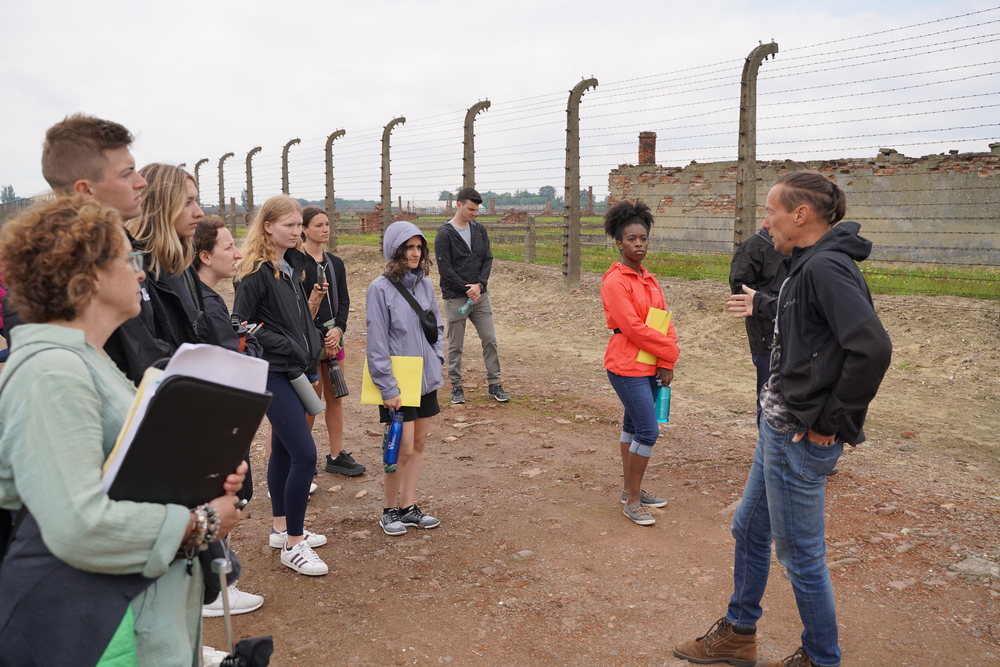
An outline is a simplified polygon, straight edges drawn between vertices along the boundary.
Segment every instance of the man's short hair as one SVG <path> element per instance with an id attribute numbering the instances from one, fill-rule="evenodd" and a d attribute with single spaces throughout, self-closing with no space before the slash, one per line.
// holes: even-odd
<path id="1" fill-rule="evenodd" d="M 466 201 L 471 201 L 480 205 L 483 203 L 483 199 L 474 188 L 463 188 L 457 193 L 456 200 L 459 205 Z"/>
<path id="2" fill-rule="evenodd" d="M 102 183 L 107 162 L 104 151 L 130 146 L 134 139 L 133 135 L 123 126 L 117 123 L 82 114 L 73 114 L 48 129 L 43 147 L 42 162 L 42 174 L 54 191 L 67 194 L 71 193 L 74 183 L 82 179 Z"/>

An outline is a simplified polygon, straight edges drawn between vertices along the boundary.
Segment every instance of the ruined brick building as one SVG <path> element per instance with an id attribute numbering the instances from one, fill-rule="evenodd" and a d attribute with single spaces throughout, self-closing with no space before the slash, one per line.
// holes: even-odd
<path id="1" fill-rule="evenodd" d="M 912 159 L 886 147 L 875 157 L 806 161 L 757 161 L 757 227 L 764 221 L 763 203 L 770 185 L 777 177 L 791 170 L 814 169 L 826 174 L 845 190 L 849 201 L 846 219 L 859 221 L 863 234 L 875 243 L 872 258 L 880 260 L 1000 266 L 1000 143 L 992 143 L 991 152 L 934 154 Z M 639 165 L 621 165 L 610 172 L 608 205 L 623 199 L 641 199 L 653 209 L 657 221 L 652 233 L 655 247 L 683 251 L 727 253 L 732 252 L 737 162 L 693 163 L 680 168 L 655 165 L 655 132 L 640 133 Z"/>

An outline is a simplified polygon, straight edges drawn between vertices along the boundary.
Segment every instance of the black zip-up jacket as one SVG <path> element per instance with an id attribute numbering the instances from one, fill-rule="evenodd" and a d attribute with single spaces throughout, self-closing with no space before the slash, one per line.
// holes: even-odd
<path id="1" fill-rule="evenodd" d="M 200 286 L 204 309 L 205 325 L 208 342 L 238 352 L 240 339 L 233 326 L 229 311 L 222 296 L 202 281 Z M 244 352 L 249 356 L 259 358 L 263 357 L 263 351 L 254 334 L 248 334 L 245 339 Z"/>
<path id="2" fill-rule="evenodd" d="M 486 293 L 493 260 L 486 228 L 481 224 L 473 220 L 470 224 L 471 234 L 471 249 L 451 223 L 447 222 L 439 228 L 435 241 L 435 254 L 440 276 L 440 285 L 443 299 L 463 298 L 468 290 L 467 284 L 480 283 L 482 293 Z"/>
<path id="3" fill-rule="evenodd" d="M 756 291 L 753 304 L 754 316 L 744 318 L 751 354 L 756 355 L 766 355 L 770 354 L 773 339 L 774 319 L 776 312 L 776 298 L 782 283 L 787 275 L 786 257 L 774 249 L 773 240 L 766 230 L 760 229 L 738 247 L 733 256 L 729 278 L 731 294 L 743 294 L 742 284 Z"/>
<path id="4" fill-rule="evenodd" d="M 841 222 L 809 248 L 794 248 L 787 279 L 780 290 L 777 313 L 780 354 L 779 378 L 782 397 L 791 412 L 808 428 L 823 436 L 838 435 L 851 446 L 864 441 L 863 427 L 868 405 L 875 395 L 890 363 L 892 344 L 876 314 L 868 287 L 855 262 L 862 261 L 870 254 L 872 243 L 857 235 L 861 225 L 855 222 Z"/>
<path id="5" fill-rule="evenodd" d="M 147 275 L 145 283 L 152 307 L 153 336 L 167 342 L 174 350 L 184 343 L 209 343 L 205 324 L 204 305 L 200 289 L 201 281 L 194 266 L 189 266 L 179 275 L 175 276 L 162 274 L 155 279 L 150 271 L 150 256 L 147 252 L 143 257 Z"/>
<path id="6" fill-rule="evenodd" d="M 322 336 L 311 315 L 302 281 L 305 256 L 296 249 L 288 249 L 283 258 L 291 266 L 294 282 L 283 272 L 279 270 L 280 278 L 275 278 L 271 261 L 263 262 L 258 269 L 235 284 L 234 312 L 250 324 L 263 324 L 254 333 L 263 350 L 263 358 L 270 363 L 269 371 L 290 373 L 299 372 L 314 373 L 317 369 L 322 340 Z"/>

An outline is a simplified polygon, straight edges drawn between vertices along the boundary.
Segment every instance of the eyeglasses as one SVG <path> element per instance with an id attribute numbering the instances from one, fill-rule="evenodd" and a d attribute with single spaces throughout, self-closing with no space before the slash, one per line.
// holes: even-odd
<path id="1" fill-rule="evenodd" d="M 143 270 L 143 252 L 137 250 L 126 254 L 123 258 L 130 263 L 131 267 L 135 272 L 139 272 Z"/>

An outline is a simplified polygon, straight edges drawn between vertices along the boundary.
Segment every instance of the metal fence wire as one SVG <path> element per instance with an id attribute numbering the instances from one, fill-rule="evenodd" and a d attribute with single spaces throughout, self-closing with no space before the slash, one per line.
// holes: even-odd
<path id="1" fill-rule="evenodd" d="M 730 254 L 763 221 L 763 201 L 770 183 L 789 170 L 816 168 L 838 183 L 848 196 L 848 218 L 858 221 L 876 248 L 862 269 L 874 291 L 1000 298 L 1000 65 L 1000 6 L 951 17 L 812 44 L 778 42 L 753 46 L 746 57 L 617 81 L 583 80 L 574 89 L 512 100 L 492 100 L 422 118 L 385 118 L 387 124 L 363 129 L 350 128 L 260 149 L 249 136 L 243 149 L 217 159 L 190 155 L 186 164 L 197 165 L 201 201 L 207 212 L 225 218 L 239 235 L 250 209 L 279 192 L 326 207 L 335 223 L 331 243 L 379 244 L 383 228 L 394 219 L 413 219 L 430 237 L 453 213 L 451 193 L 473 184 L 485 198 L 479 219 L 489 227 L 496 257 L 562 266 L 567 289 L 579 284 L 579 270 L 603 271 L 618 256 L 600 224 L 606 206 L 622 199 L 642 199 L 656 216 L 647 265 L 660 274 L 727 280 Z M 22 205 L 15 202 L 0 206 L 0 222 Z"/>

